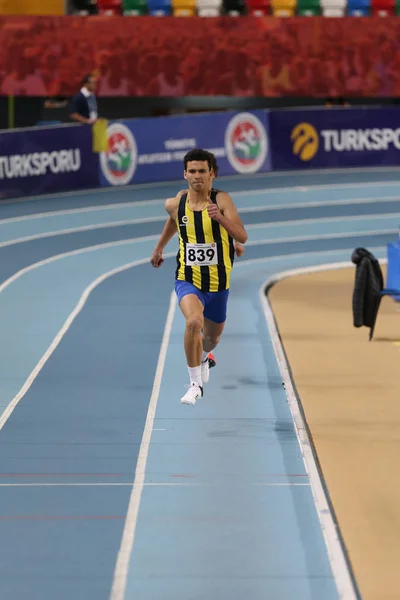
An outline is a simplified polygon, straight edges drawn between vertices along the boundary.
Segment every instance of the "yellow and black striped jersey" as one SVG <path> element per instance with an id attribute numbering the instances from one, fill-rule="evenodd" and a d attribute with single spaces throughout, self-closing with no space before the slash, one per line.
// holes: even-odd
<path id="1" fill-rule="evenodd" d="M 208 216 L 207 205 L 200 211 L 193 211 L 188 204 L 188 194 L 184 193 L 180 198 L 176 223 L 179 237 L 179 249 L 177 257 L 176 279 L 189 282 L 202 291 L 207 292 L 216 292 L 228 289 L 230 284 L 230 275 L 234 260 L 234 247 L 233 240 L 224 227 Z M 211 190 L 209 202 L 216 203 L 218 190 Z"/>

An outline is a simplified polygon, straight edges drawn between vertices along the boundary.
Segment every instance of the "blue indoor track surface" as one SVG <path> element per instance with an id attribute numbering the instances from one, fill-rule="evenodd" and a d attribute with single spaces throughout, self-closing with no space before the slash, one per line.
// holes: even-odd
<path id="1" fill-rule="evenodd" d="M 364 246 L 383 259 L 387 244 L 397 236 L 400 219 L 400 169 L 356 169 L 219 178 L 217 187 L 230 192 L 250 235 L 244 256 L 237 260 L 233 271 L 227 323 L 203 397 L 193 408 L 179 404 L 188 380 L 183 344 L 184 321 L 172 293 L 177 242 L 174 238 L 166 249 L 166 262 L 156 271 L 148 261 L 166 218 L 163 201 L 183 187 L 183 182 L 100 190 L 0 203 L 0 600 L 283 600 L 354 600 L 360 597 L 328 507 L 316 466 L 307 464 L 307 439 L 301 437 L 275 352 L 279 341 L 268 322 L 262 286 L 284 271 L 348 262 L 355 247 Z"/>

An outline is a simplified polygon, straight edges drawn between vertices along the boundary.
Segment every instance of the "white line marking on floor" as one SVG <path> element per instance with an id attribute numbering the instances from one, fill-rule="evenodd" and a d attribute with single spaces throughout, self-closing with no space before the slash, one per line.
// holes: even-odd
<path id="1" fill-rule="evenodd" d="M 0 483 L 0 488 L 3 487 L 132 487 L 132 482 L 90 482 L 68 483 L 64 482 L 60 483 L 36 482 L 38 483 Z M 224 487 L 237 486 L 243 487 L 243 482 L 231 483 L 224 482 L 218 483 L 214 483 L 200 482 L 196 483 L 190 482 L 160 482 L 156 483 L 152 482 L 144 482 L 140 485 L 148 487 L 192 487 L 207 486 L 216 487 L 220 486 Z M 245 486 L 286 487 L 309 487 L 311 483 L 292 483 L 281 482 L 275 483 L 259 482 L 253 483 L 246 482 Z"/>
<path id="2" fill-rule="evenodd" d="M 24 215 L 16 217 L 5 218 L 0 220 L 0 225 L 25 221 L 40 219 L 44 219 L 50 217 L 55 217 L 67 215 L 84 213 L 108 211 L 134 207 L 140 207 L 149 205 L 160 204 L 161 206 L 165 203 L 165 199 L 152 199 L 154 200 L 136 201 L 121 203 L 109 204 L 67 209 L 64 209 L 39 213 L 35 213 L 28 215 Z"/>
<path id="3" fill-rule="evenodd" d="M 152 236 L 147 236 L 140 238 L 131 238 L 117 241 L 98 244 L 58 254 L 31 264 L 15 273 L 0 285 L 0 293 L 11 284 L 26 273 L 36 269 L 47 264 L 73 256 L 79 255 L 87 252 L 91 252 L 111 247 L 133 244 L 152 240 L 156 240 L 160 237 L 157 235 Z M 138 265 L 147 263 L 150 259 L 150 255 L 149 258 L 141 261 L 137 261 Z M 168 258 L 176 255 L 176 252 L 165 254 L 164 258 Z"/>
<path id="4" fill-rule="evenodd" d="M 319 470 L 313 453 L 313 449 L 295 390 L 291 378 L 289 367 L 270 303 L 265 293 L 265 289 L 286 277 L 315 272 L 350 267 L 354 267 L 353 262 L 341 262 L 308 267 L 298 268 L 275 275 L 266 281 L 260 288 L 260 299 L 270 334 L 275 354 L 285 387 L 285 391 L 295 427 L 296 433 L 306 470 L 309 475 L 314 500 L 322 531 L 325 541 L 330 562 L 341 600 L 357 600 L 357 595 L 341 541 L 339 537 Z"/>
<path id="5" fill-rule="evenodd" d="M 398 234 L 398 227 L 394 229 L 388 229 L 364 231 L 360 231 L 340 233 L 332 233 L 319 235 L 284 237 L 268 240 L 264 239 L 251 241 L 246 242 L 246 246 L 265 245 L 269 245 L 277 243 L 296 242 L 302 242 L 333 239 L 340 239 L 350 237 L 374 236 L 375 235 L 387 235 Z"/>
<path id="6" fill-rule="evenodd" d="M 344 199 L 328 201 L 317 201 L 297 203 L 283 204 L 282 203 L 270 205 L 271 204 L 256 206 L 239 208 L 238 211 L 242 213 L 258 212 L 279 210 L 313 208 L 318 207 L 335 206 L 365 204 L 372 204 L 376 203 L 379 204 L 383 202 L 396 202 L 400 201 L 400 196 L 386 196 L 388 197 L 372 198 L 362 198 Z M 360 218 L 364 217 L 360 214 Z"/>
<path id="7" fill-rule="evenodd" d="M 303 171 L 295 170 L 272 171 L 263 173 L 256 173 L 252 174 L 251 179 L 255 179 L 266 178 L 264 179 L 282 178 L 319 175 L 340 173 L 361 174 L 364 176 L 367 173 L 400 173 L 399 167 L 364 167 L 360 168 L 354 167 L 346 168 L 317 169 L 312 169 Z M 165 182 L 134 184 L 119 187 L 100 187 L 83 190 L 74 190 L 57 193 L 57 198 L 85 195 L 96 195 L 100 193 L 105 194 L 112 192 L 114 194 L 137 190 L 143 189 L 164 187 L 167 185 L 178 186 L 182 186 L 182 179 Z M 50 200 L 56 196 L 50 194 L 36 195 L 5 199 L 10 204 L 14 204 L 32 201 L 33 200 Z M 219 180 L 226 181 L 239 182 L 248 179 L 248 176 L 238 175 L 228 175 L 224 176 L 220 176 Z M 374 181 L 369 184 L 379 184 L 379 181 Z M 295 185 L 292 187 L 300 187 Z M 397 183 L 394 180 L 393 184 Z"/>
<path id="8" fill-rule="evenodd" d="M 65 235 L 87 231 L 103 229 L 110 227 L 119 227 L 127 225 L 142 224 L 153 222 L 160 222 L 162 223 L 166 220 L 164 216 L 159 217 L 153 217 L 120 221 L 116 221 L 104 223 L 81 226 L 65 229 L 49 231 L 10 240 L 0 243 L 0 248 L 22 243 L 24 243 L 44 238 L 55 237 L 59 235 Z"/>
<path id="9" fill-rule="evenodd" d="M 303 186 L 292 186 L 272 188 L 262 188 L 254 190 L 230 192 L 230 195 L 234 198 L 244 196 L 258 195 L 283 194 L 290 192 L 297 192 L 305 193 L 314 190 L 358 188 L 370 187 L 375 185 L 381 187 L 400 186 L 400 181 L 378 181 L 376 182 L 362 182 L 343 184 L 322 184 Z M 156 204 L 164 205 L 166 198 L 108 204 L 81 207 L 73 209 L 62 209 L 58 211 L 50 211 L 15 217 L 0 219 L 0 225 L 4 224 L 55 216 L 103 211 L 116 210 L 128 207 L 141 206 Z M 279 204 L 270 207 L 271 209 L 282 208 L 292 208 L 298 206 L 314 206 L 330 204 L 351 203 L 357 203 L 357 200 L 364 201 L 372 200 L 372 202 L 388 200 L 395 200 L 400 198 L 394 196 L 385 198 L 381 196 L 379 198 L 369 199 L 354 199 L 350 201 L 338 201 L 318 203 L 291 204 L 283 206 Z M 85 194 L 91 192 L 104 192 L 104 188 L 99 190 L 88 190 Z M 38 196 L 37 200 L 46 199 L 46 196 Z M 120 188 L 112 191 L 124 191 Z M 24 199 L 30 202 L 33 198 Z M 71 195 L 69 192 L 65 195 Z M 243 208 L 241 212 L 245 212 Z"/>
<path id="10" fill-rule="evenodd" d="M 159 354 L 152 393 L 150 399 L 142 440 L 139 451 L 136 470 L 120 547 L 117 558 L 114 574 L 110 600 L 124 600 L 130 559 L 134 543 L 137 520 L 144 483 L 145 472 L 149 448 L 163 373 L 165 362 L 177 301 L 175 292 L 172 292 L 163 337 Z"/>
<path id="11" fill-rule="evenodd" d="M 131 262 L 113 269 L 101 275 L 95 280 L 85 289 L 73 311 L 72 311 L 52 342 L 30 374 L 22 387 L 18 393 L 11 401 L 3 412 L 0 417 L 0 430 L 2 429 L 17 405 L 29 389 L 41 370 L 55 350 L 77 316 L 83 308 L 91 292 L 106 279 L 120 272 L 139 265 L 148 263 L 148 259 Z M 14 276 L 3 283 L 0 287 L 0 292 L 24 272 L 31 270 L 47 262 L 51 262 L 51 259 L 47 259 L 18 272 Z M 54 261 L 57 257 L 51 257 Z"/>
<path id="12" fill-rule="evenodd" d="M 31 235 L 20 238 L 16 238 L 0 243 L 0 248 L 7 247 L 40 239 L 54 237 L 86 231 L 116 227 L 134 224 L 144 224 L 148 222 L 164 222 L 165 218 L 161 217 L 154 217 L 104 223 L 51 231 Z M 289 226 L 295 224 L 310 224 L 320 222 L 341 222 L 365 220 L 370 220 L 396 218 L 400 216 L 400 212 L 380 215 L 351 216 L 347 216 L 315 219 L 297 219 L 286 221 L 268 222 L 246 225 L 246 229 L 253 229 Z M 265 243 L 273 243 L 277 241 L 285 241 L 292 238 L 277 238 L 276 240 L 247 242 L 247 245 L 253 245 Z M 131 241 L 136 240 L 140 241 L 148 239 L 155 239 L 159 236 L 149 236 L 140 238 L 130 238 Z M 238 212 L 254 212 L 262 209 L 250 207 Z M 312 237 L 305 237 L 297 238 L 302 240 L 322 238 L 324 236 L 316 236 Z M 370 234 L 372 232 L 366 231 L 364 232 L 356 232 L 354 235 Z M 382 230 L 381 233 L 392 233 L 392 230 Z M 353 235 L 352 231 L 342 235 Z M 341 237 L 337 234 L 328 234 L 337 237 Z M 380 229 L 375 231 L 379 233 Z M 265 210 L 269 210 L 268 206 Z"/>
<path id="13" fill-rule="evenodd" d="M 296 225 L 308 225 L 318 223 L 329 223 L 333 222 L 336 223 L 357 221 L 382 220 L 398 218 L 400 217 L 400 211 L 393 213 L 386 213 L 358 215 L 353 215 L 345 216 L 347 215 L 338 216 L 297 219 L 284 220 L 280 221 L 268 221 L 252 224 L 245 224 L 246 229 L 269 228 Z"/>
<path id="14" fill-rule="evenodd" d="M 257 258 L 258 259 L 244 259 L 240 258 L 235 264 L 235 269 L 249 264 L 266 263 L 274 262 L 276 260 L 287 259 L 291 257 L 300 258 L 316 256 L 318 257 L 323 256 L 335 255 L 339 254 L 342 255 L 347 253 L 351 254 L 355 248 L 345 248 L 341 249 L 308 252 L 277 255 Z M 383 246 L 371 246 L 370 251 L 376 254 L 385 252 L 386 248 Z M 378 260 L 381 264 L 387 261 L 383 258 Z"/>

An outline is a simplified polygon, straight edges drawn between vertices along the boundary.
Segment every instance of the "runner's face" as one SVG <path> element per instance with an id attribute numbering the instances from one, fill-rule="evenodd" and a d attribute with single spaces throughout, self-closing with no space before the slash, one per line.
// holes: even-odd
<path id="1" fill-rule="evenodd" d="M 188 182 L 190 188 L 197 192 L 204 192 L 208 193 L 212 185 L 212 174 L 208 165 L 208 161 L 189 161 L 187 165 L 187 170 L 185 170 L 184 175 L 185 178 Z"/>

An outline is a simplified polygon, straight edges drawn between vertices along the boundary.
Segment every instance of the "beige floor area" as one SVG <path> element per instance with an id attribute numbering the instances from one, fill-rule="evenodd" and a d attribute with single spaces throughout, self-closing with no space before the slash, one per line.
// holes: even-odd
<path id="1" fill-rule="evenodd" d="M 373 342 L 368 342 L 368 328 L 354 329 L 352 319 L 352 297 L 355 268 L 300 275 L 283 280 L 274 286 L 268 294 L 293 374 L 294 381 L 302 404 L 331 498 L 362 597 L 366 600 L 400 600 L 400 305 L 389 298 L 384 298 L 381 305 Z"/>

